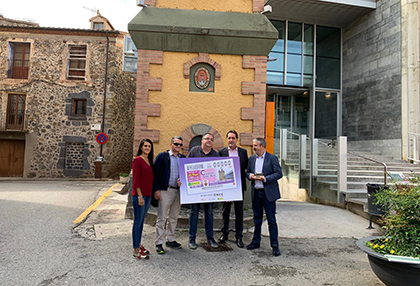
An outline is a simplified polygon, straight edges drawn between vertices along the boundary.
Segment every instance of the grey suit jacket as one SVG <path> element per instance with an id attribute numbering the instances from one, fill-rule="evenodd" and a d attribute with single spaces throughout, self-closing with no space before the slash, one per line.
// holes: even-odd
<path id="1" fill-rule="evenodd" d="M 278 180 L 283 176 L 281 167 L 277 158 L 277 157 L 267 152 L 265 154 L 263 165 L 263 174 L 266 180 L 263 184 L 264 186 L 264 190 L 267 200 L 271 202 L 281 198 L 279 189 Z M 252 193 L 252 201 L 254 198 L 254 190 L 255 180 L 250 180 L 250 174 L 255 174 L 255 164 L 257 155 L 252 155 L 249 159 L 247 171 L 245 176 L 251 181 Z"/>

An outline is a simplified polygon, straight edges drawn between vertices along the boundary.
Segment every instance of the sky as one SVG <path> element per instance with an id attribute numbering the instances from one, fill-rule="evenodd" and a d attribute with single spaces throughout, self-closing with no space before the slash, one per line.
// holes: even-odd
<path id="1" fill-rule="evenodd" d="M 0 13 L 5 18 L 20 20 L 32 20 L 44 27 L 71 28 L 90 29 L 90 24 L 89 19 L 96 15 L 96 10 L 99 10 L 100 14 L 109 20 L 112 25 L 116 30 L 123 31 L 128 31 L 127 25 L 142 8 L 136 6 L 136 0 L 67 0 L 69 1 L 57 0 L 1 0 L 0 7 Z"/>

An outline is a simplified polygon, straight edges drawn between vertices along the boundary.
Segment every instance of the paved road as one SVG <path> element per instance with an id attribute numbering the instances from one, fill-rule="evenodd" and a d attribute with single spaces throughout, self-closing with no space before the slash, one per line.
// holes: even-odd
<path id="1" fill-rule="evenodd" d="M 339 285 L 350 286 L 384 286 L 371 270 L 365 254 L 358 250 L 355 245 L 356 238 L 373 233 L 365 230 L 367 221 L 345 210 L 312 204 L 292 202 L 279 202 L 277 215 L 279 219 L 281 257 L 272 257 L 268 239 L 264 236 L 261 248 L 253 251 L 238 248 L 231 242 L 232 251 L 208 252 L 200 246 L 196 251 L 187 249 L 188 232 L 184 230 L 177 231 L 178 241 L 184 245 L 184 249 L 176 250 L 167 249 L 165 255 L 159 256 L 153 252 L 155 234 L 154 227 L 146 226 L 143 242 L 152 251 L 151 260 L 140 261 L 133 258 L 129 232 L 95 241 L 84 238 L 72 230 L 72 221 L 102 193 L 114 182 L 0 182 L 0 285 L 242 285 L 323 286 Z M 98 219 L 104 226 L 104 214 L 98 213 L 89 217 Z M 253 234 L 249 232 L 244 234 L 244 243 L 250 243 Z M 204 233 L 199 231 L 197 243 L 205 242 Z M 130 228 L 131 221 L 121 220 L 118 224 Z M 104 200 L 104 209 L 107 209 L 106 203 L 113 200 Z M 85 224 L 93 223 L 92 219 L 88 219 Z M 108 206 L 108 212 L 113 208 Z"/>

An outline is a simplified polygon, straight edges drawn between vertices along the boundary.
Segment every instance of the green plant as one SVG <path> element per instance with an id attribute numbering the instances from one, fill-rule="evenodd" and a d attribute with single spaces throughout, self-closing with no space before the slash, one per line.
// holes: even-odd
<path id="1" fill-rule="evenodd" d="M 120 173 L 119 176 L 122 177 L 127 177 L 130 175 L 126 173 Z"/>
<path id="2" fill-rule="evenodd" d="M 390 185 L 388 189 L 383 189 L 374 195 L 375 199 L 374 203 L 382 206 L 385 212 L 385 214 L 382 220 L 384 224 L 383 228 L 385 231 L 385 238 L 378 239 L 366 244 L 375 251 L 380 253 L 414 257 L 420 258 L 420 176 L 414 174 L 409 180 L 408 184 L 397 183 Z"/>

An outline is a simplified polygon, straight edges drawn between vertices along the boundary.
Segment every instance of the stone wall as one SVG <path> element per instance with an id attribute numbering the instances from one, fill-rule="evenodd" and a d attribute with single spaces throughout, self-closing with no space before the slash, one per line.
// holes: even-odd
<path id="1" fill-rule="evenodd" d="M 354 22 L 343 30 L 343 134 L 348 136 L 349 144 L 353 141 L 371 141 L 376 143 L 370 147 L 381 149 L 391 143 L 394 154 L 401 157 L 401 48 L 400 1 L 396 0 L 377 1 L 377 9 Z M 369 143 L 364 142 L 364 147 L 369 148 Z M 379 147 L 377 142 L 382 142 Z"/>
<path id="2" fill-rule="evenodd" d="M 93 177 L 95 172 L 94 160 L 101 152 L 101 146 L 96 141 L 96 135 L 103 130 L 91 130 L 91 124 L 102 124 L 107 41 L 105 33 L 95 32 L 95 35 L 84 33 L 79 34 L 51 35 L 45 29 L 38 33 L 2 32 L 0 27 L 0 52 L 4 55 L 8 54 L 9 42 L 31 43 L 29 79 L 7 79 L 8 57 L 0 57 L 0 108 L 2 112 L 0 118 L 0 132 L 6 132 L 5 117 L 8 93 L 20 93 L 26 95 L 26 104 L 24 130 L 27 138 L 33 138 L 27 144 L 26 154 L 34 154 L 29 158 L 25 158 L 25 173 L 27 177 Z M 104 161 L 102 168 L 102 177 L 110 176 L 129 171 L 132 159 L 133 117 L 135 86 L 135 75 L 122 71 L 124 36 L 118 32 L 109 35 L 109 52 L 104 133 L 108 134 L 109 141 L 102 146 Z M 87 57 L 86 80 L 66 80 L 68 44 L 87 45 Z M 72 116 L 74 98 L 86 100 L 86 116 Z"/>

